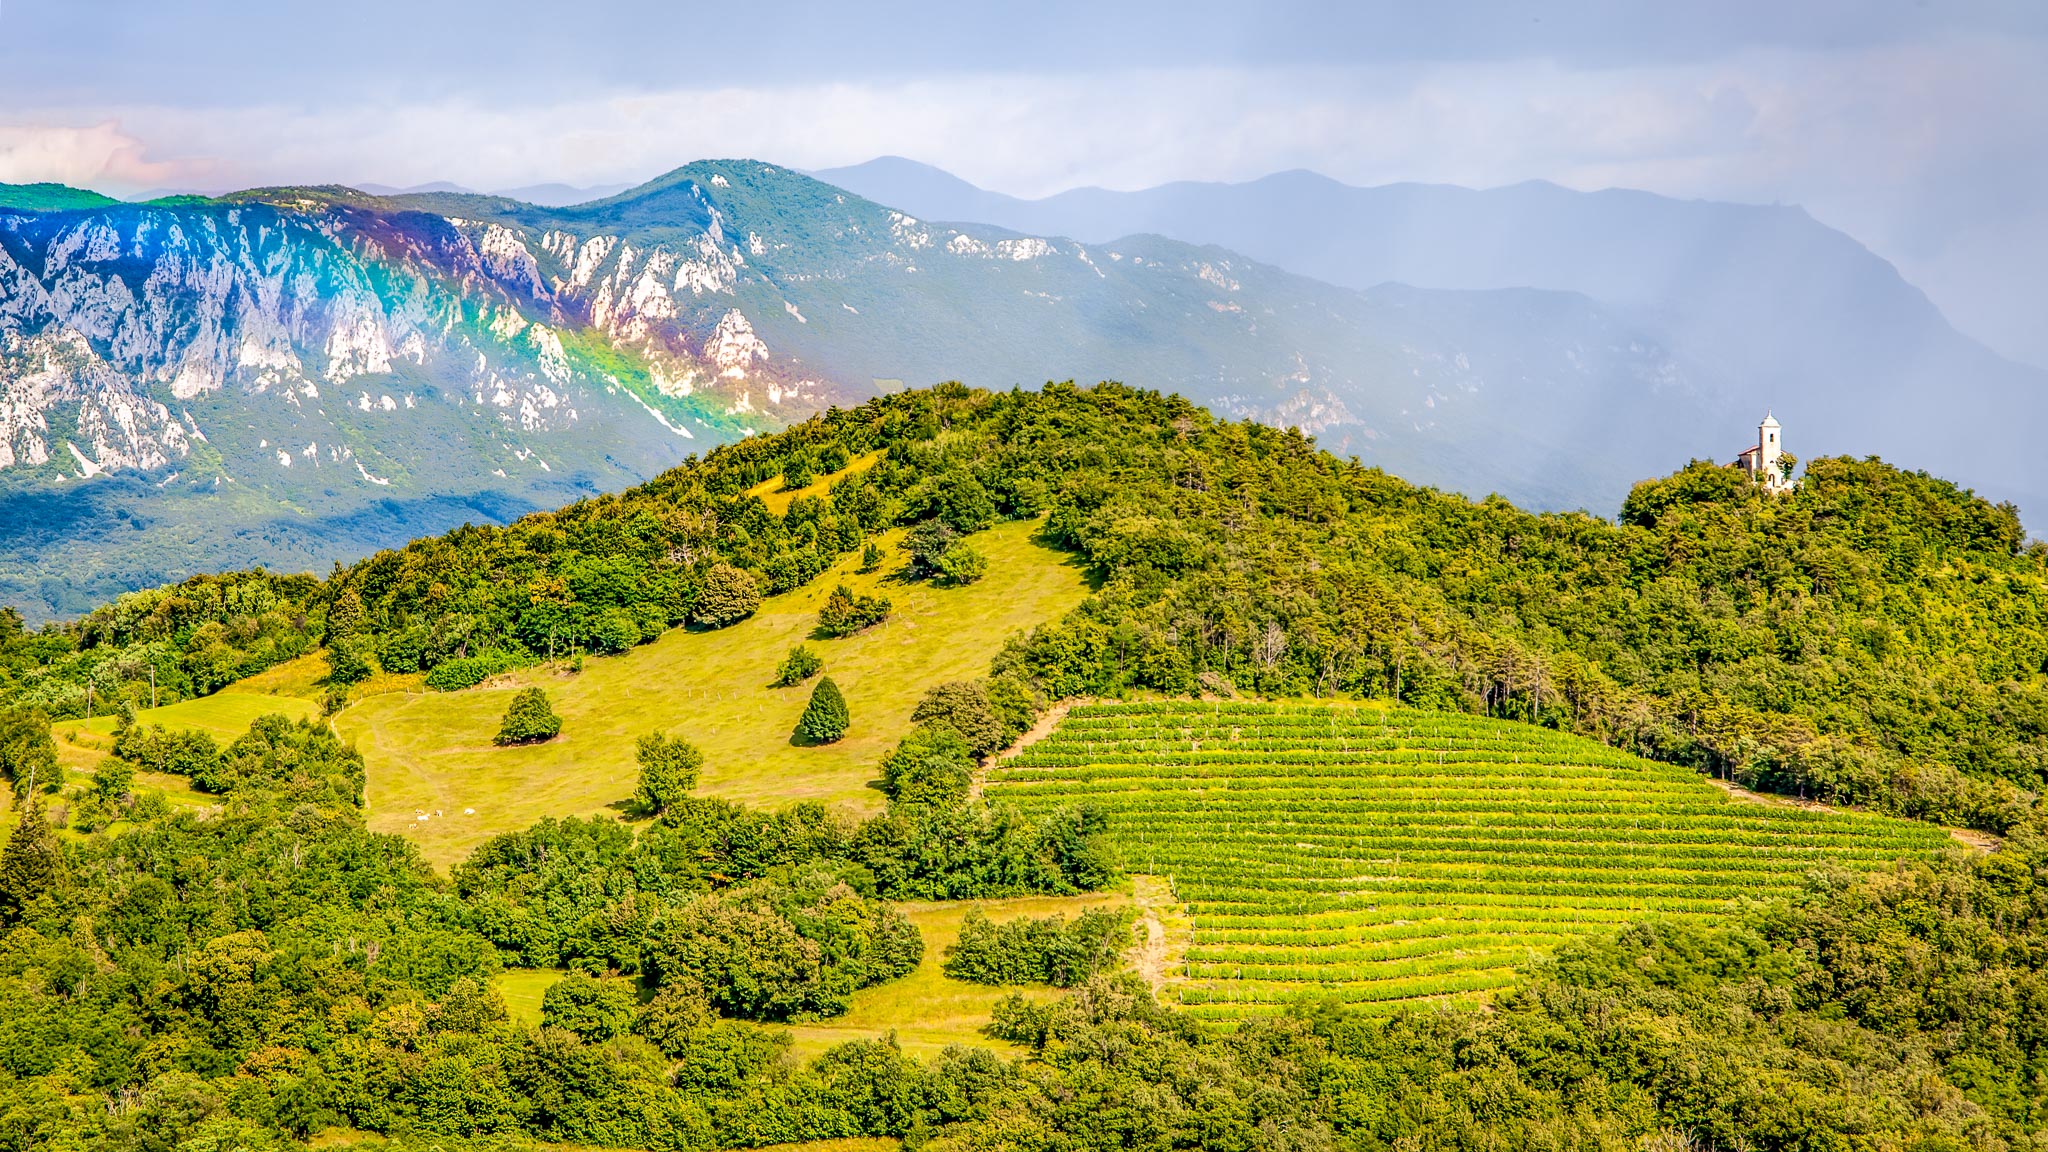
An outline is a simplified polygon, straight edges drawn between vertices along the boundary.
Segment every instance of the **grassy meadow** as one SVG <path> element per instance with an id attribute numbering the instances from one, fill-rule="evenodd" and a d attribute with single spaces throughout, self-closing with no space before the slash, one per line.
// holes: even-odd
<path id="1" fill-rule="evenodd" d="M 1089 908 L 1121 906 L 1130 902 L 1129 893 L 1110 891 L 1070 897 L 1041 897 L 900 904 L 897 908 L 917 926 L 925 943 L 924 958 L 911 975 L 857 992 L 846 1015 L 816 1022 L 784 1025 L 794 1036 L 793 1052 L 804 1060 L 822 1053 L 831 1046 L 853 1040 L 882 1038 L 893 1034 L 905 1052 L 930 1057 L 952 1044 L 985 1046 L 1007 1051 L 1013 1047 L 981 1034 L 997 1001 L 1016 992 L 1037 1000 L 1055 999 L 1063 991 L 1048 986 L 992 987 L 953 980 L 943 973 L 944 950 L 956 941 L 968 910 L 978 908 L 993 921 L 1058 914 L 1070 919 Z"/>
<path id="2" fill-rule="evenodd" d="M 981 1034 L 997 1001 L 1015 992 L 1040 1000 L 1055 998 L 1061 991 L 1046 986 L 990 987 L 953 980 L 943 973 L 944 950 L 956 941 L 968 910 L 978 908 L 993 921 L 1058 914 L 1071 918 L 1090 908 L 1123 906 L 1132 900 L 1128 893 L 1109 891 L 1070 897 L 1040 897 L 904 904 L 897 906 L 918 928 L 926 945 L 923 960 L 911 975 L 855 993 L 849 1013 L 827 1020 L 787 1025 L 762 1025 L 793 1034 L 793 1055 L 806 1060 L 837 1044 L 853 1040 L 883 1038 L 893 1033 L 904 1051 L 928 1057 L 953 1044 L 976 1045 L 1008 1051 L 1011 1046 Z M 538 1027 L 544 991 L 566 974 L 555 969 L 508 969 L 493 982 L 515 1021 Z"/>
<path id="3" fill-rule="evenodd" d="M 881 795 L 868 787 L 881 757 L 904 731 L 919 696 L 933 684 L 985 674 L 990 657 L 1012 633 L 1059 616 L 1079 603 L 1088 590 L 1081 571 L 1067 556 L 1035 542 L 1036 522 L 1004 523 L 971 539 L 990 559 L 989 575 L 971 587 L 943 588 L 897 578 L 896 532 L 883 539 L 892 556 L 878 573 L 860 574 L 854 554 L 805 587 L 765 600 L 754 617 L 715 632 L 680 629 L 619 656 L 588 658 L 578 673 L 565 662 L 525 669 L 462 692 L 393 691 L 365 697 L 334 717 L 335 729 L 367 758 L 369 826 L 412 837 L 438 867 L 450 867 L 490 835 L 526 827 L 543 817 L 613 811 L 630 796 L 637 776 L 633 741 L 658 727 L 691 739 L 706 753 L 699 792 L 768 807 L 814 799 L 871 811 L 881 806 Z M 846 739 L 825 747 L 795 747 L 790 734 L 812 687 L 769 688 L 777 663 L 796 642 L 808 643 L 847 696 L 853 721 Z M 879 592 L 895 603 L 890 620 L 855 637 L 810 640 L 819 605 L 842 580 L 863 594 Z M 513 693 L 534 684 L 545 688 L 564 725 L 559 736 L 543 744 L 501 748 L 491 742 Z"/>
<path id="4" fill-rule="evenodd" d="M 257 716 L 280 712 L 294 719 L 316 715 L 318 708 L 312 701 L 296 697 L 261 695 L 235 687 L 217 694 L 136 712 L 137 723 L 175 729 L 194 729 L 206 732 L 223 746 L 246 733 Z M 90 775 L 101 760 L 111 753 L 117 717 L 110 715 L 87 719 L 58 720 L 51 726 L 60 768 L 73 779 Z M 219 800 L 193 790 L 185 777 L 140 771 L 135 779 L 141 787 L 163 793 L 175 805 L 210 806 Z"/>

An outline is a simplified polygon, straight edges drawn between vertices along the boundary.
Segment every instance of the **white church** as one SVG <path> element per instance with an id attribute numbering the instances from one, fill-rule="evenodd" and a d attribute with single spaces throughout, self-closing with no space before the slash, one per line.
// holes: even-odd
<path id="1" fill-rule="evenodd" d="M 1782 466 L 1781 426 L 1769 411 L 1759 426 L 1757 445 L 1743 450 L 1734 465 L 1743 469 L 1771 493 L 1789 492 L 1795 485 L 1789 474 L 1790 469 Z"/>

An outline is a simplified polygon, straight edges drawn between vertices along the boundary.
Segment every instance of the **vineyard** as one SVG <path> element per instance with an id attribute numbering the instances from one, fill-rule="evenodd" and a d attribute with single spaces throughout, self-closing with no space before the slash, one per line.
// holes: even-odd
<path id="1" fill-rule="evenodd" d="M 1819 863 L 1868 870 L 1948 843 L 1939 828 L 1889 818 L 1736 802 L 1689 769 L 1648 762 L 1588 741 L 1527 725 L 1377 706 L 1163 702 L 1076 707 L 1051 734 L 992 771 L 988 795 L 1026 808 L 1084 802 L 1101 808 L 1127 870 L 1167 876 L 1192 915 L 1195 935 L 1172 984 L 1193 1013 L 1227 1018 L 1265 1011 L 1306 995 L 1382 1009 L 1422 998 L 1469 999 L 1513 982 L 1515 966 L 1579 933 L 1602 931 L 1641 917 L 1706 918 L 1723 911 L 1731 899 L 1789 892 Z"/>

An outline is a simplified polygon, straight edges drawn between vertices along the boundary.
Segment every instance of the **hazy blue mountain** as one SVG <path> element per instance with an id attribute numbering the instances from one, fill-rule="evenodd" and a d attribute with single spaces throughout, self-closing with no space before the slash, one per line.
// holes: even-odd
<path id="1" fill-rule="evenodd" d="M 1315 279 L 1360 290 L 1391 282 L 1436 289 L 1480 290 L 1532 287 L 1582 293 L 1657 330 L 1696 383 L 1711 384 L 1716 407 L 1741 414 L 1775 407 L 1798 453 L 1877 453 L 1902 464 L 1937 471 L 2034 508 L 2048 508 L 2048 468 L 2038 447 L 2048 432 L 2048 373 L 2008 361 L 1955 331 L 1926 297 L 1877 255 L 1794 207 L 1683 201 L 1635 191 L 1578 192 L 1539 182 L 1482 191 L 1439 185 L 1348 186 L 1310 172 L 1288 172 L 1241 184 L 1179 183 L 1133 192 L 1080 189 L 1034 201 L 987 192 L 935 168 L 891 157 L 816 174 L 819 178 L 926 218 L 978 222 L 1098 244 L 1141 232 L 1219 246 Z M 1689 442 L 1675 412 L 1659 439 L 1672 452 Z M 1716 453 L 1729 456 L 1744 440 L 1731 428 Z"/>
<path id="2" fill-rule="evenodd" d="M 563 183 L 543 183 L 496 190 L 493 195 L 545 206 L 566 206 L 585 203 L 609 197 L 628 190 L 632 186 L 627 184 L 605 184 L 586 186 L 576 186 Z"/>
<path id="3" fill-rule="evenodd" d="M 397 187 L 373 183 L 365 183 L 354 186 L 356 190 L 378 196 L 387 196 L 430 193 L 455 193 L 462 194 L 473 193 L 472 189 L 446 181 L 435 181 L 407 187 Z"/>

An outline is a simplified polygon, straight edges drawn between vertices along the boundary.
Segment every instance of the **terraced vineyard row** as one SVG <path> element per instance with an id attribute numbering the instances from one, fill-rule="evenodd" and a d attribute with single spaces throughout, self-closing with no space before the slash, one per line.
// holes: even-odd
<path id="1" fill-rule="evenodd" d="M 1127 868 L 1169 877 L 1194 918 L 1194 939 L 1176 976 L 1179 997 L 1198 1014 L 1227 1017 L 1272 1010 L 1309 994 L 1382 1007 L 1423 998 L 1476 996 L 1512 983 L 1516 965 L 1580 933 L 1605 931 L 1643 916 L 1710 918 L 1734 898 L 1790 891 L 1823 860 L 1865 870 L 1945 845 L 1939 828 L 1881 817 L 1738 803 L 1689 770 L 1642 760 L 1589 741 L 1525 725 L 1379 706 L 1164 702 L 1076 707 L 1052 733 L 991 773 L 989 796 L 1030 808 L 1085 801 L 1104 810 Z"/>

